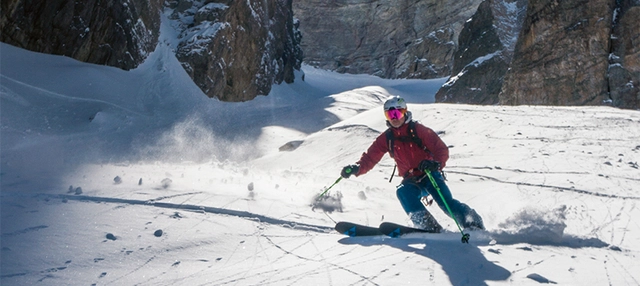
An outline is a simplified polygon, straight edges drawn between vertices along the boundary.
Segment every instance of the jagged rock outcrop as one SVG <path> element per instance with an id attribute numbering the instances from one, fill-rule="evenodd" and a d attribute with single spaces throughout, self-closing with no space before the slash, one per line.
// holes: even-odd
<path id="1" fill-rule="evenodd" d="M 273 83 L 294 82 L 294 70 L 299 70 L 302 62 L 301 35 L 297 28 L 299 22 L 294 21 L 291 0 L 279 1 L 181 0 L 165 1 L 160 0 L 100 1 L 94 0 L 80 1 L 58 0 L 2 0 L 0 23 L 0 40 L 9 44 L 38 52 L 68 56 L 85 62 L 112 66 L 127 70 L 137 67 L 157 45 L 160 27 L 160 16 L 166 8 L 173 17 L 174 26 L 181 35 L 181 42 L 176 48 L 176 55 L 196 84 L 209 96 L 225 101 L 245 101 L 270 92 Z"/>
<path id="2" fill-rule="evenodd" d="M 563 105 L 594 105 L 602 104 L 609 99 L 606 76 L 609 63 L 611 29 L 613 10 L 613 1 L 603 0 L 583 0 L 569 1 L 545 0 L 543 1 L 530 1 L 524 25 L 516 47 L 515 56 L 499 97 L 502 104 Z"/>
<path id="3" fill-rule="evenodd" d="M 619 107 L 638 108 L 639 61 L 638 39 L 640 35 L 637 10 L 640 3 L 631 1 L 608 1 L 604 0 L 558 1 L 547 0 L 529 3 L 527 15 L 515 52 L 515 57 L 499 97 L 502 104 L 588 105 L 612 104 Z M 635 93 L 635 100 L 627 97 Z M 612 102 L 612 96 L 617 97 Z"/>
<path id="4" fill-rule="evenodd" d="M 302 37 L 297 29 L 298 23 L 293 18 L 291 0 L 283 1 L 203 1 L 180 0 L 167 2 L 170 9 L 174 10 L 171 16 L 174 22 L 174 26 L 180 33 L 180 43 L 177 48 L 176 55 L 189 75 L 193 78 L 195 83 L 210 97 L 214 97 L 224 101 L 248 101 L 259 95 L 266 95 L 270 92 L 272 84 L 284 82 L 290 83 L 294 81 L 294 70 L 299 70 L 302 62 L 302 50 L 299 44 Z"/>
<path id="5" fill-rule="evenodd" d="M 476 14 L 460 33 L 460 47 L 456 53 L 452 77 L 436 94 L 436 101 L 486 104 L 579 105 L 610 105 L 626 108 L 639 108 L 640 56 L 640 25 L 638 8 L 640 0 L 582 0 L 564 1 L 552 0 L 530 1 L 498 0 L 487 0 L 480 5 Z M 525 14 L 523 20 L 508 16 L 501 20 L 496 19 L 499 9 L 486 7 L 507 7 L 515 2 L 519 8 L 524 3 L 526 8 L 515 15 Z M 518 39 L 514 49 L 504 44 L 509 42 L 510 35 L 516 35 Z M 510 18 L 512 22 L 511 29 L 501 29 L 499 23 L 506 23 Z"/>
<path id="6" fill-rule="evenodd" d="M 305 53 L 305 63 L 319 68 L 332 70 L 343 73 L 370 74 L 386 78 L 431 78 L 449 76 L 451 72 L 453 53 L 457 46 L 458 34 L 463 24 L 475 11 L 481 0 L 448 1 L 436 0 L 362 0 L 342 1 L 298 0 L 293 5 L 295 16 L 301 20 L 301 30 L 304 37 L 301 45 Z"/>
<path id="7" fill-rule="evenodd" d="M 487 0 L 480 4 L 477 11 L 470 20 L 466 22 L 460 34 L 458 49 L 454 55 L 452 75 L 436 94 L 436 102 L 456 103 L 460 102 L 476 104 L 495 104 L 499 102 L 498 95 L 502 87 L 504 77 L 512 60 L 516 41 L 520 31 L 526 10 L 527 0 Z"/>
<path id="8" fill-rule="evenodd" d="M 609 105 L 640 110 L 640 0 L 467 0 L 461 1 L 445 0 L 352 0 L 348 1 L 292 0 L 273 1 L 187 0 L 72 1 L 68 0 L 5 0 L 0 5 L 0 41 L 34 51 L 68 56 L 82 61 L 128 69 L 136 68 L 157 45 L 160 26 L 160 13 L 165 9 L 180 37 L 175 54 L 194 81 L 208 96 L 227 101 L 245 101 L 270 92 L 272 83 L 294 82 L 294 70 L 300 69 L 304 48 L 305 62 L 316 67 L 349 73 L 364 73 L 389 78 L 431 78 L 452 75 L 436 96 L 436 101 L 484 104 Z M 293 10 L 301 22 L 294 19 Z"/>
<path id="9" fill-rule="evenodd" d="M 1 5 L 0 26 L 0 41 L 22 48 L 38 52 L 67 56 L 85 62 L 112 66 L 127 70 L 137 67 L 157 45 L 160 23 L 161 0 L 101 1 L 93 0 L 79 1 L 57 0 L 3 0 Z"/>

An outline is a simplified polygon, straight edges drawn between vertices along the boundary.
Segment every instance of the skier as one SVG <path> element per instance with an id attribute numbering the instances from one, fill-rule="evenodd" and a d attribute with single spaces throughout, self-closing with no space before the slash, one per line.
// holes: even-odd
<path id="1" fill-rule="evenodd" d="M 395 161 L 399 172 L 404 178 L 401 184 L 397 188 L 396 194 L 403 208 L 416 228 L 420 228 L 433 232 L 440 232 L 442 227 L 420 200 L 431 193 L 432 198 L 444 212 L 448 213 L 440 195 L 424 172 L 429 171 L 435 180 L 454 217 L 461 226 L 466 229 L 484 229 L 482 218 L 469 206 L 454 199 L 441 174 L 442 170 L 446 165 L 449 155 L 448 148 L 445 144 L 433 130 L 412 120 L 411 112 L 407 111 L 406 101 L 398 95 L 387 100 L 384 104 L 384 113 L 387 119 L 388 130 L 381 134 L 355 164 L 346 166 L 341 170 L 341 177 L 348 178 L 352 175 L 360 176 L 368 172 L 380 161 L 387 151 Z"/>

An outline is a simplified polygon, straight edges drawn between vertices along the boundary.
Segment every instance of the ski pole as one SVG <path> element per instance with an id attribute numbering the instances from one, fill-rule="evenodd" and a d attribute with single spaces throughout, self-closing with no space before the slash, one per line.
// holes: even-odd
<path id="1" fill-rule="evenodd" d="M 324 196 L 329 190 L 339 182 L 341 181 L 343 177 L 342 176 L 340 177 L 330 186 L 323 192 L 320 194 L 316 200 L 318 200 Z"/>
<path id="2" fill-rule="evenodd" d="M 431 173 L 429 170 L 425 170 L 425 172 L 429 178 L 432 184 L 438 193 L 440 197 L 444 203 L 450 215 L 453 219 L 462 235 L 462 240 L 461 238 L 462 243 L 468 243 L 470 236 L 469 234 L 465 234 L 460 226 L 460 225 L 455 217 L 452 212 L 447 202 L 441 192 L 439 187 L 436 182 Z"/>

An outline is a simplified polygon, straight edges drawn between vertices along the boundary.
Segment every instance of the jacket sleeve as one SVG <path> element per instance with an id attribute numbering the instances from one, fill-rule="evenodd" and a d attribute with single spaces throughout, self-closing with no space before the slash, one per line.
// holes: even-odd
<path id="1" fill-rule="evenodd" d="M 360 167 L 357 176 L 362 175 L 366 173 L 372 169 L 381 159 L 388 150 L 388 146 L 386 140 L 386 136 L 383 132 L 372 144 L 365 153 L 363 153 L 360 159 L 357 163 Z"/>
<path id="2" fill-rule="evenodd" d="M 432 153 L 433 159 L 441 164 L 441 169 L 445 167 L 449 156 L 449 151 L 447 146 L 435 132 L 431 129 L 425 126 L 420 124 L 416 124 L 416 130 L 418 134 L 418 137 L 422 139 L 423 145 Z"/>

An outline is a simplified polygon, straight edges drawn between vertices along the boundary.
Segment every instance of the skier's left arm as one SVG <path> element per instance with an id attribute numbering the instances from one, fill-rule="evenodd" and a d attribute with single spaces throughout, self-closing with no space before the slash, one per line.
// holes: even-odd
<path id="1" fill-rule="evenodd" d="M 422 140 L 423 144 L 432 154 L 434 161 L 440 162 L 440 171 L 446 166 L 447 161 L 449 157 L 449 151 L 447 146 L 437 134 L 431 129 L 425 126 L 421 125 L 416 125 L 416 129 L 418 136 Z"/>

